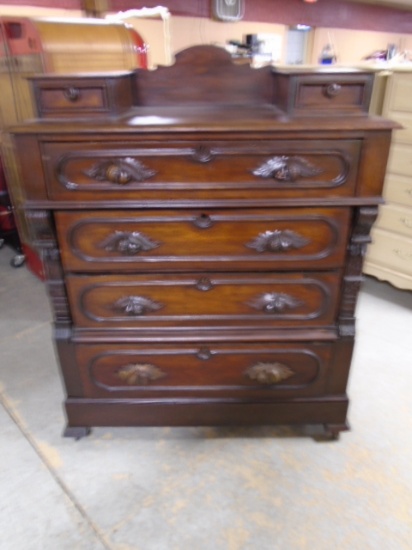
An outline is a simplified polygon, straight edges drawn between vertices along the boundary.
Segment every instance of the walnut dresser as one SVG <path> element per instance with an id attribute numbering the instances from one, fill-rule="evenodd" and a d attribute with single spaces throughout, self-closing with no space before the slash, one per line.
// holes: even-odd
<path id="1" fill-rule="evenodd" d="M 48 285 L 55 318 L 55 342 L 66 390 L 67 436 L 82 437 L 94 426 L 321 424 L 332 438 L 347 427 L 347 384 L 355 333 L 354 311 L 361 278 L 363 256 L 380 199 L 393 124 L 367 115 L 373 75 L 363 71 L 291 71 L 235 65 L 223 49 L 201 45 L 179 53 L 173 66 L 127 74 L 39 78 L 32 80 L 40 118 L 12 130 L 24 194 L 24 207 L 34 244 L 43 251 L 48 270 Z"/>

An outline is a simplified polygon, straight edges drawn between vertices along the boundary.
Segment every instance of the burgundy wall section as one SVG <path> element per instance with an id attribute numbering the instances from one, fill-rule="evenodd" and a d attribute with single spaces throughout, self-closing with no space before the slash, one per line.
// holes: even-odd
<path id="1" fill-rule="evenodd" d="M 279 23 L 287 25 L 304 24 L 320 27 L 329 27 L 383 31 L 401 33 L 412 33 L 412 11 L 401 10 L 368 4 L 359 4 L 342 0 L 319 0 L 313 4 L 304 3 L 303 0 L 245 0 L 245 20 L 250 21 Z M 128 9 L 136 9 L 144 7 L 154 7 L 161 5 L 168 7 L 172 14 L 185 16 L 212 17 L 211 0 L 108 0 L 112 11 L 124 11 Z M 16 5 L 31 5 L 35 6 L 74 9 L 80 9 L 81 0 L 36 0 L 6 0 L 3 4 Z"/>

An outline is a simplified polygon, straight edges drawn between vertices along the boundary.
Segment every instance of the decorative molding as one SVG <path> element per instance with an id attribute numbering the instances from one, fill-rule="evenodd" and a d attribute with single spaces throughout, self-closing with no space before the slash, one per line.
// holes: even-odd
<path id="1" fill-rule="evenodd" d="M 312 241 L 291 230 L 278 230 L 270 231 L 268 230 L 263 233 L 259 234 L 254 240 L 249 243 L 245 244 L 246 247 L 254 249 L 258 252 L 286 252 L 293 249 L 299 249 L 304 247 Z"/>
<path id="2" fill-rule="evenodd" d="M 264 385 L 272 385 L 277 384 L 293 376 L 296 373 L 286 365 L 277 362 L 275 363 L 259 363 L 247 369 L 244 374 L 252 380 Z"/>
<path id="3" fill-rule="evenodd" d="M 278 181 L 293 182 L 301 178 L 313 177 L 323 172 L 323 170 L 313 165 L 303 158 L 301 157 L 275 156 L 266 161 L 252 172 L 255 176 L 266 178 L 272 178 Z"/>
<path id="4" fill-rule="evenodd" d="M 129 364 L 122 367 L 118 370 L 116 374 L 121 381 L 126 383 L 129 386 L 145 386 L 151 382 L 162 378 L 166 376 L 166 373 L 154 365 L 145 363 L 138 363 L 136 364 Z"/>
<path id="5" fill-rule="evenodd" d="M 126 296 L 128 297 L 123 297 L 116 301 L 113 305 L 113 309 L 117 311 L 119 310 L 123 313 L 130 316 L 142 316 L 152 312 L 157 311 L 163 308 L 163 304 L 162 304 L 141 296 Z"/>
<path id="6" fill-rule="evenodd" d="M 370 231 L 378 213 L 378 206 L 366 206 L 355 209 L 355 221 L 352 234 L 348 246 L 348 254 L 342 287 L 342 294 L 338 325 L 340 336 L 355 337 L 355 310 L 360 286 L 363 280 L 362 271 L 364 259 L 366 252 L 368 243 L 371 243 Z"/>
<path id="7" fill-rule="evenodd" d="M 137 231 L 133 232 L 120 231 L 116 230 L 115 232 L 110 234 L 107 238 L 100 242 L 97 246 L 109 252 L 118 252 L 123 255 L 129 256 L 133 256 L 143 252 L 149 251 L 159 247 L 160 243 L 153 241 L 145 235 Z"/>
<path id="8" fill-rule="evenodd" d="M 123 158 L 120 158 L 104 160 L 95 164 L 92 168 L 84 172 L 89 178 L 99 181 L 108 181 L 115 184 L 123 185 L 134 182 L 142 182 L 156 175 L 157 171 L 147 168 L 144 164 L 132 157 L 127 157 Z"/>
<path id="9" fill-rule="evenodd" d="M 302 302 L 291 296 L 285 293 L 278 293 L 275 292 L 271 293 L 266 293 L 257 298 L 253 301 L 249 303 L 250 306 L 260 311 L 270 314 L 283 313 L 287 309 L 294 309 L 302 305 Z"/>
<path id="10" fill-rule="evenodd" d="M 27 210 L 25 213 L 25 217 L 27 224 L 29 233 L 30 243 L 34 248 L 38 249 L 53 248 L 55 245 L 54 231 L 50 212 L 43 210 Z"/>

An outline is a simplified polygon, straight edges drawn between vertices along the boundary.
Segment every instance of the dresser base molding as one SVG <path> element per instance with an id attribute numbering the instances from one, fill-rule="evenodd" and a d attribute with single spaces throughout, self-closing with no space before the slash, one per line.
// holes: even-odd
<path id="1" fill-rule="evenodd" d="M 78 438 L 88 435 L 90 427 L 117 427 L 122 426 L 149 427 L 216 426 L 231 426 L 324 425 L 324 434 L 327 438 L 336 439 L 339 432 L 348 429 L 346 418 L 348 406 L 348 399 L 345 395 L 332 398 L 297 399 L 281 402 L 246 402 L 238 400 L 137 400 L 88 399 L 78 398 L 67 398 L 65 405 L 68 423 L 64 436 Z"/>

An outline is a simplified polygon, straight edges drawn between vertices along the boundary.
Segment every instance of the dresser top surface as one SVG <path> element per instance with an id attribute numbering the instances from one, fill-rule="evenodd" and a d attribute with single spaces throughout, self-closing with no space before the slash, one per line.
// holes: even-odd
<path id="1" fill-rule="evenodd" d="M 274 105 L 244 105 L 216 104 L 214 105 L 179 106 L 159 106 L 155 108 L 151 106 L 135 107 L 117 116 L 108 116 L 101 119 L 80 118 L 72 117 L 68 120 L 55 119 L 37 120 L 28 121 L 11 129 L 11 133 L 38 134 L 86 134 L 95 133 L 110 134 L 167 132 L 171 133 L 204 132 L 227 132 L 231 131 L 281 133 L 287 132 L 344 131 L 387 130 L 398 127 L 394 122 L 380 117 L 362 116 L 363 115 L 348 117 L 327 115 L 323 116 L 289 116 Z"/>

